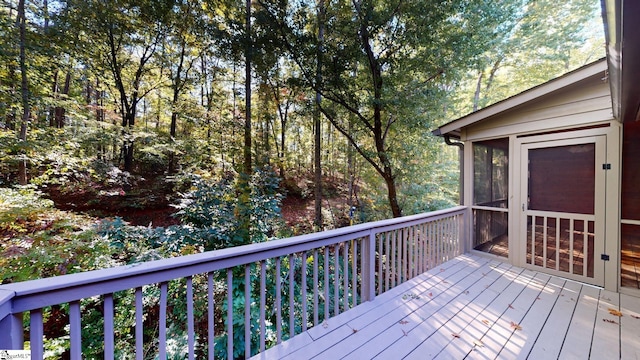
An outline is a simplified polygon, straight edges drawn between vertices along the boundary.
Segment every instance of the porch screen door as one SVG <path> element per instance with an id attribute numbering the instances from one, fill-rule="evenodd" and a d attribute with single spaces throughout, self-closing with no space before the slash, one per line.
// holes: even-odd
<path id="1" fill-rule="evenodd" d="M 597 285 L 604 286 L 604 265 L 600 257 L 604 250 L 604 209 L 605 169 L 604 171 L 606 139 L 604 135 L 591 137 L 527 143 L 522 144 L 521 187 L 522 212 L 521 223 L 522 238 L 526 245 L 520 247 L 524 253 L 522 258 L 525 266 L 541 271 Z"/>

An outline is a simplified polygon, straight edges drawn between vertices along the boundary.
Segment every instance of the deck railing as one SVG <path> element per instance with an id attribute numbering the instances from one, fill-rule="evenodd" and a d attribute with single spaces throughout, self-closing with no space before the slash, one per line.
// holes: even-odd
<path id="1" fill-rule="evenodd" d="M 112 359 L 130 352 L 127 357 L 164 359 L 172 353 L 187 354 L 190 359 L 205 357 L 247 358 L 323 322 L 464 252 L 466 207 L 456 207 L 446 210 L 364 224 L 328 231 L 198 254 L 0 286 L 0 349 L 23 349 L 26 337 L 34 359 L 44 359 L 46 343 L 57 336 L 58 346 L 62 343 L 71 359 L 87 358 L 85 352 L 99 347 L 100 357 Z M 65 323 L 63 335 L 47 334 L 52 316 Z M 88 329 L 88 323 L 101 325 L 99 329 Z"/>

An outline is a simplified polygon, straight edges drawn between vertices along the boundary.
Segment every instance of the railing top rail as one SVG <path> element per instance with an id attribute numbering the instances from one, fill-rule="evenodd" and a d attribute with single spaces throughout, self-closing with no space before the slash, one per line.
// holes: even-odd
<path id="1" fill-rule="evenodd" d="M 15 292 L 7 290 L 4 290 L 0 289 L 0 319 L 4 318 L 11 313 L 11 304 L 10 300 L 15 296 Z"/>
<path id="2" fill-rule="evenodd" d="M 190 255 L 79 273 L 2 285 L 0 287 L 0 320 L 4 317 L 2 305 L 14 296 L 26 299 L 18 308 L 13 307 L 12 312 L 17 312 L 81 298 L 93 296 L 188 276 L 195 274 L 218 270 L 297 252 L 305 251 L 324 246 L 381 232 L 426 220 L 435 220 L 463 212 L 467 207 L 459 206 L 432 212 L 362 224 L 321 232 L 247 245 Z M 47 294 L 47 299 L 43 298 L 42 294 Z M 131 278 L 137 278 L 135 284 Z M 80 292 L 83 297 L 78 297 Z"/>

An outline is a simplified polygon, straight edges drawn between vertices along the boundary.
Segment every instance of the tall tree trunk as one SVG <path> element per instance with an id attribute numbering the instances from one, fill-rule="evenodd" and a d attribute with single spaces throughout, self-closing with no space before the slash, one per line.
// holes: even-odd
<path id="1" fill-rule="evenodd" d="M 55 121 L 54 122 L 56 128 L 63 128 L 65 124 L 65 115 L 66 111 L 64 107 L 56 105 L 54 112 Z M 67 72 L 64 85 L 62 91 L 63 98 L 66 98 L 69 92 L 70 86 L 71 77 L 71 73 Z"/>
<path id="2" fill-rule="evenodd" d="M 251 193 L 250 182 L 252 171 L 252 150 L 251 95 L 252 95 L 251 82 L 252 47 L 251 24 L 251 0 L 246 0 L 245 37 L 246 35 L 245 54 L 245 118 L 244 127 L 243 162 L 238 184 L 239 190 L 239 199 L 236 212 L 239 225 L 238 230 L 238 235 L 245 244 L 251 242 L 250 225 L 250 213 Z"/>
<path id="3" fill-rule="evenodd" d="M 244 173 L 248 175 L 252 174 L 252 162 L 251 149 L 252 143 L 251 130 L 252 120 L 251 97 L 252 93 L 251 84 L 252 49 L 251 22 L 251 0 L 246 0 L 246 32 L 247 42 L 245 52 L 245 111 L 244 138 L 244 146 L 243 150 L 244 160 Z"/>
<path id="4" fill-rule="evenodd" d="M 59 72 L 57 69 L 54 74 L 52 88 L 51 86 L 52 96 L 54 100 L 54 103 L 57 102 L 58 98 L 58 78 Z M 49 112 L 48 116 L 49 120 L 49 126 L 51 127 L 55 127 L 55 103 L 52 110 L 51 106 L 50 108 L 49 106 Z"/>
<path id="5" fill-rule="evenodd" d="M 480 69 L 479 74 L 477 81 L 476 88 L 474 95 L 473 106 L 473 110 L 474 112 L 478 110 L 480 97 L 481 88 L 482 82 L 484 75 L 484 71 Z"/>
<path id="6" fill-rule="evenodd" d="M 317 230 L 321 229 L 323 224 L 322 213 L 322 173 L 321 150 L 321 109 L 320 111 L 322 97 L 320 91 L 316 91 L 315 98 L 314 121 L 314 181 L 315 185 L 314 194 L 315 201 L 314 206 L 315 213 L 314 224 Z M 319 0 L 317 14 L 318 23 L 317 52 L 316 85 L 319 87 L 322 77 L 322 57 L 324 38 L 324 17 L 325 9 L 324 0 Z"/>
<path id="7" fill-rule="evenodd" d="M 402 216 L 401 210 L 398 203 L 395 179 L 385 143 L 387 132 L 392 121 L 384 125 L 382 120 L 383 102 L 382 95 L 383 85 L 382 70 L 379 60 L 375 55 L 373 49 L 372 40 L 366 23 L 362 22 L 360 28 L 359 35 L 361 40 L 362 48 L 367 57 L 370 75 L 374 92 L 373 111 L 373 129 L 374 143 L 380 164 L 376 169 L 384 179 L 387 186 L 389 203 L 393 217 L 398 217 Z M 359 14 L 363 14 L 361 7 L 361 2 L 353 1 Z"/>
<path id="8" fill-rule="evenodd" d="M 26 143 L 28 122 L 30 117 L 29 93 L 28 86 L 25 49 L 26 45 L 26 28 L 25 5 L 25 0 L 20 0 L 18 6 L 18 19 L 17 23 L 19 27 L 19 40 L 20 54 L 19 58 L 21 77 L 21 94 L 23 110 L 23 114 L 21 124 L 19 135 L 19 139 Z M 27 185 L 27 163 L 25 158 L 26 154 L 22 153 L 23 157 L 19 160 L 18 167 L 18 178 L 21 185 Z"/>

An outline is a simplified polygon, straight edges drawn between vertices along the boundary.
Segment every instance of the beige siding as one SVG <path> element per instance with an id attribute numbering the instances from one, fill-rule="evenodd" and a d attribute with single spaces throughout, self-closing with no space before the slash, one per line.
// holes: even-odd
<path id="1" fill-rule="evenodd" d="M 507 112 L 477 123 L 466 128 L 464 140 L 473 140 L 496 137 L 500 137 L 515 134 L 533 133 L 565 128 L 586 126 L 613 119 L 609 86 L 606 82 L 598 79 L 578 84 L 560 93 L 556 93 L 546 96 L 539 100 L 513 109 Z"/>

